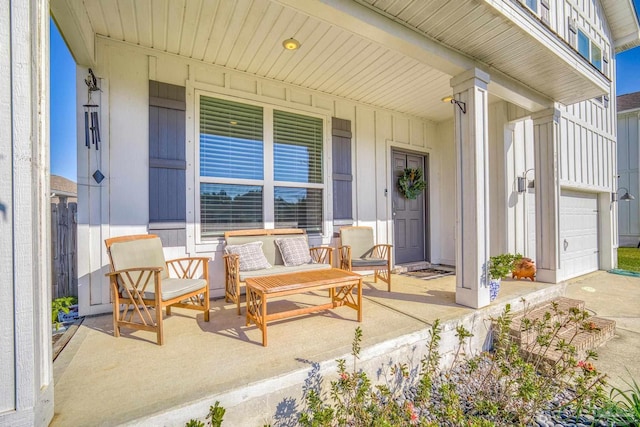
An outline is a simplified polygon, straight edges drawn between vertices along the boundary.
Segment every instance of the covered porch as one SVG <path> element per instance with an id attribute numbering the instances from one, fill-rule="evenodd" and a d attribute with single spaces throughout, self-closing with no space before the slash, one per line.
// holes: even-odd
<path id="1" fill-rule="evenodd" d="M 380 2 L 335 0 L 317 1 L 262 0 L 253 2 L 213 1 L 140 3 L 128 0 L 119 5 L 53 0 L 51 11 L 77 61 L 78 117 L 79 245 L 91 249 L 82 251 L 78 262 L 80 313 L 89 315 L 111 311 L 111 298 L 104 274 L 109 270 L 103 241 L 106 237 L 143 233 L 161 234 L 167 252 L 177 256 L 198 254 L 211 257 L 211 287 L 213 295 L 221 295 L 223 242 L 221 230 L 206 231 L 207 199 L 216 191 L 247 185 L 261 193 L 258 225 L 231 221 L 236 228 L 279 228 L 276 203 L 287 187 L 306 190 L 316 205 L 302 216 L 320 218 L 309 233 L 311 243 L 337 246 L 335 235 L 342 224 L 373 226 L 377 241 L 392 244 L 397 252 L 409 237 L 419 243 L 417 261 L 457 265 L 456 303 L 477 309 L 490 303 L 485 266 L 490 254 L 519 252 L 536 260 L 540 278 L 552 283 L 565 279 L 572 273 L 560 269 L 559 228 L 560 169 L 557 160 L 563 104 L 580 102 L 609 92 L 609 80 L 520 2 L 453 2 L 404 0 L 389 8 Z M 264 151 L 256 156 L 263 175 L 206 175 L 201 117 L 207 102 L 216 99 L 264 108 Z M 273 111 L 280 109 L 320 119 L 323 124 L 317 180 L 306 184 L 278 177 L 278 160 L 274 160 Z M 609 192 L 613 175 L 595 173 L 591 188 L 603 205 L 595 242 L 599 259 L 587 266 L 590 270 L 613 267 Z M 429 187 L 414 203 L 421 211 L 405 223 L 418 224 L 409 228 L 399 223 L 398 207 L 408 201 L 397 192 L 398 174 L 416 154 Z M 88 75 L 96 77 L 98 89 L 92 94 L 103 133 L 100 150 L 85 142 L 82 125 Z M 537 191 L 516 191 L 515 182 L 528 170 Z M 300 42 L 298 50 L 283 49 L 283 41 L 292 37 Z M 334 136 L 347 138 L 345 155 Z M 166 134 L 178 136 L 162 146 Z M 396 164 L 396 153 L 408 160 Z M 304 228 L 297 217 L 289 223 Z M 346 129 L 332 128 L 338 120 Z M 454 104 L 441 101 L 453 95 Z"/>
<path id="2" fill-rule="evenodd" d="M 389 294 L 384 283 L 375 284 L 371 276 L 365 277 L 363 323 L 357 323 L 355 311 L 345 307 L 277 322 L 269 326 L 269 346 L 262 347 L 260 331 L 253 325 L 247 328 L 244 317 L 236 314 L 235 305 L 219 300 L 212 301 L 211 322 L 204 322 L 201 315 L 188 310 L 174 309 L 172 316 L 165 321 L 165 346 L 156 346 L 153 333 L 138 332 L 114 338 L 110 315 L 87 317 L 54 363 L 55 397 L 55 415 L 51 426 L 82 425 L 184 425 L 190 418 L 203 418 L 216 400 L 226 409 L 225 425 L 295 425 L 296 412 L 304 407 L 302 392 L 322 379 L 326 388 L 336 375 L 336 359 L 344 358 L 351 367 L 351 346 L 355 329 L 360 326 L 363 332 L 362 353 L 357 367 L 367 370 L 371 378 L 384 381 L 378 372 L 391 361 L 417 366 L 426 349 L 430 326 L 439 318 L 443 326 L 441 351 L 444 361 L 450 360 L 456 344 L 455 327 L 462 324 L 475 334 L 468 351 L 475 352 L 488 347 L 489 317 L 499 315 L 508 303 L 517 311 L 522 307 L 521 298 L 531 305 L 564 294 L 565 286 L 525 281 L 505 280 L 498 298 L 490 305 L 478 311 L 455 303 L 456 280 L 454 275 L 428 280 L 393 274 L 394 288 Z M 272 303 L 273 310 L 316 303 L 327 298 L 325 294 L 295 295 Z"/>

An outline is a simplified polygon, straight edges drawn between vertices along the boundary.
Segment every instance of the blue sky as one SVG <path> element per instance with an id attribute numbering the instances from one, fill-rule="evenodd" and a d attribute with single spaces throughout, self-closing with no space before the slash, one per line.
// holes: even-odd
<path id="1" fill-rule="evenodd" d="M 76 146 L 77 142 L 75 121 L 76 117 L 75 104 L 75 63 L 67 48 L 54 23 L 51 21 L 50 47 L 51 63 L 50 69 L 51 81 L 50 87 L 51 93 L 51 158 L 50 162 L 51 174 L 63 176 L 73 181 L 77 180 Z M 617 95 L 640 91 L 640 46 L 617 55 Z M 640 10 L 640 0 L 634 0 L 636 10 Z"/>

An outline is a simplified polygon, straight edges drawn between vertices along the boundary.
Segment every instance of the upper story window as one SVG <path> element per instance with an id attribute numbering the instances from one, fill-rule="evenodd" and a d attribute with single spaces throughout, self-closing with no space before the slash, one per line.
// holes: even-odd
<path id="1" fill-rule="evenodd" d="M 602 62 L 603 60 L 601 48 L 594 43 L 582 30 L 578 29 L 577 40 L 577 44 L 578 52 L 600 71 L 603 71 Z"/>
<path id="2" fill-rule="evenodd" d="M 271 107 L 253 105 L 201 95 L 199 99 L 199 172 L 197 176 L 199 183 L 199 214 L 200 237 L 204 239 L 219 237 L 227 230 L 247 228 L 264 228 L 266 224 L 272 224 L 277 228 L 302 228 L 311 233 L 322 232 L 324 182 L 323 165 L 323 148 L 324 132 L 323 119 L 306 115 L 277 110 Z"/>
<path id="3" fill-rule="evenodd" d="M 550 4 L 549 0 L 521 0 L 522 3 L 545 24 L 550 27 Z"/>
<path id="4" fill-rule="evenodd" d="M 526 6 L 530 9 L 535 13 L 538 14 L 538 0 L 526 0 L 525 2 Z"/>

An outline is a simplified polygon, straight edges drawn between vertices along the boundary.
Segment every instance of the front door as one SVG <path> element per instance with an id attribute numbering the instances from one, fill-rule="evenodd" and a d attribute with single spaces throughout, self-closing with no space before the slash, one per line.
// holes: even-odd
<path id="1" fill-rule="evenodd" d="M 427 160 L 425 156 L 393 150 L 393 201 L 392 212 L 394 220 L 394 241 L 395 263 L 400 264 L 412 262 L 424 261 L 428 258 L 425 249 L 427 240 L 426 231 L 426 209 L 425 202 L 428 189 L 428 179 Z M 418 168 L 422 170 L 427 186 L 415 199 L 407 199 L 400 192 L 398 188 L 398 179 L 403 173 L 405 168 Z"/>

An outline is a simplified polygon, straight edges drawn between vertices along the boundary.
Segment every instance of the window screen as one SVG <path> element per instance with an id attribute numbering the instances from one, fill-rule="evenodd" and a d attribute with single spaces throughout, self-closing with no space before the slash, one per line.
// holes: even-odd
<path id="1" fill-rule="evenodd" d="M 200 175 L 206 177 L 257 179 L 263 179 L 263 155 L 264 151 L 263 140 L 263 111 L 261 107 L 208 97 L 201 95 L 200 102 Z"/>
<path id="2" fill-rule="evenodd" d="M 226 230 L 263 228 L 263 190 L 261 186 L 200 183 L 200 209 L 201 237 L 208 237 L 221 236 Z"/>
<path id="3" fill-rule="evenodd" d="M 590 58 L 590 54 L 589 39 L 587 35 L 583 32 L 580 30 L 578 30 L 578 50 L 580 54 L 584 57 L 589 60 Z"/>
<path id="4" fill-rule="evenodd" d="M 274 192 L 275 196 L 275 228 L 303 228 L 309 233 L 321 233 L 322 229 L 322 189 L 293 188 L 287 187 L 276 187 Z"/>
<path id="5" fill-rule="evenodd" d="M 601 50 L 598 46 L 593 43 L 591 43 L 591 62 L 598 70 L 602 70 L 602 52 Z"/>
<path id="6" fill-rule="evenodd" d="M 274 176 L 276 181 L 300 182 L 305 183 L 322 183 L 322 153 L 323 123 L 321 119 L 275 110 L 274 115 Z"/>

